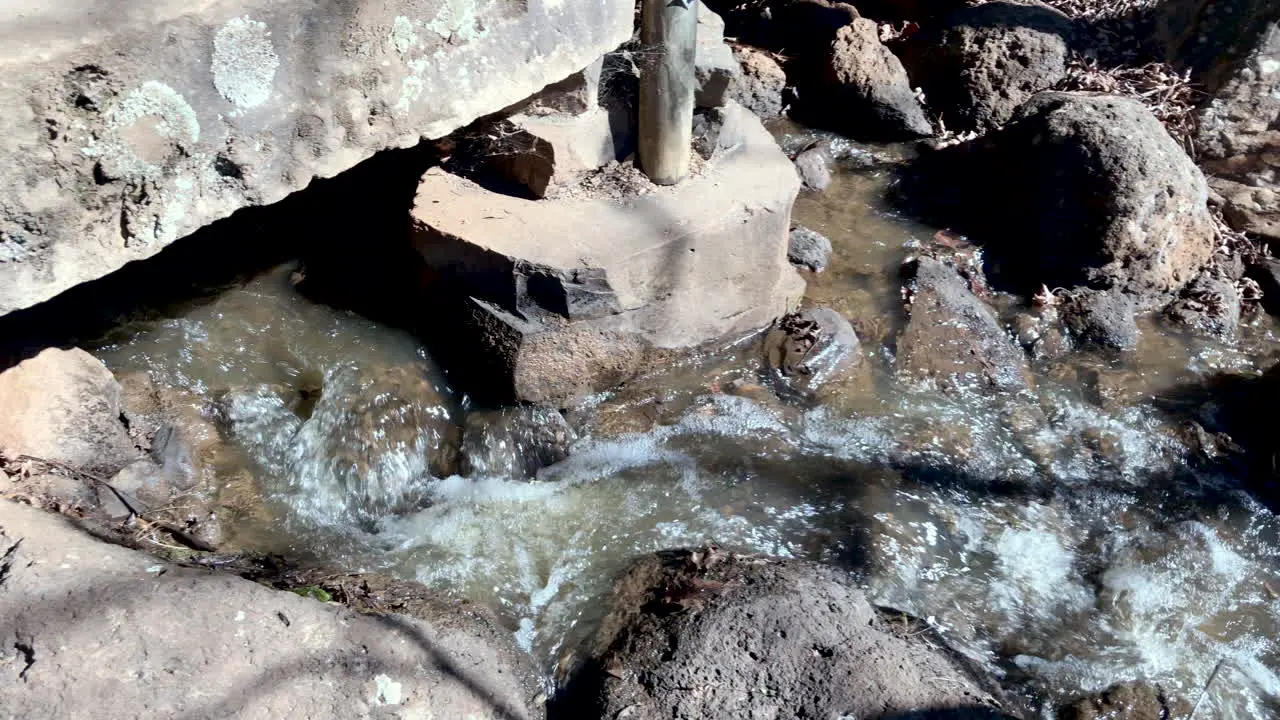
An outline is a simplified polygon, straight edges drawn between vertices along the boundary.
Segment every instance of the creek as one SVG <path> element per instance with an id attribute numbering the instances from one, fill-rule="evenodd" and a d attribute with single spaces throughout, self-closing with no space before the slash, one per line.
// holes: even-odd
<path id="1" fill-rule="evenodd" d="M 954 648 L 985 666 L 1042 718 L 1067 701 L 1127 680 L 1147 679 L 1198 706 L 1196 718 L 1270 718 L 1280 695 L 1280 521 L 1227 471 L 1196 460 L 1203 450 L 1186 441 L 1186 419 L 1164 401 L 1218 373 L 1259 374 L 1261 360 L 1280 348 L 1280 336 L 1268 317 L 1247 325 L 1234 345 L 1190 338 L 1148 321 L 1138 350 L 1120 359 L 1078 353 L 1034 363 L 1035 393 L 1019 397 L 943 393 L 899 381 L 891 341 L 903 322 L 898 267 L 938 230 L 897 214 L 883 200 L 891 175 L 880 162 L 901 149 L 838 144 L 844 163 L 824 194 L 801 194 L 793 220 L 832 238 L 832 265 L 809 280 L 806 304 L 831 306 L 851 320 L 861 337 L 860 361 L 811 405 L 784 404 L 759 385 L 756 339 L 742 338 L 703 351 L 565 413 L 577 436 L 568 459 L 543 469 L 533 482 L 495 472 L 434 478 L 425 458 L 438 438 L 423 422 L 458 423 L 471 408 L 412 334 L 303 297 L 290 282 L 291 266 L 278 267 L 174 314 L 122 324 L 98 344 L 94 352 L 117 374 L 145 370 L 156 383 L 186 389 L 211 407 L 232 405 L 231 453 L 219 473 L 255 476 L 268 512 L 223 518 L 233 545 L 395 574 L 492 607 L 552 679 L 592 629 L 615 574 L 639 553 L 708 541 L 736 550 L 812 559 L 845 567 L 861 580 L 873 601 L 927 620 Z M 403 406 L 388 407 L 372 374 L 407 366 L 430 385 Z M 784 145 L 802 143 L 810 136 L 785 126 L 777 130 Z M 509 466 L 496 442 L 481 469 Z M 1010 318 L 1017 304 L 999 295 L 995 304 Z M 370 444 L 351 451 L 354 437 Z"/>

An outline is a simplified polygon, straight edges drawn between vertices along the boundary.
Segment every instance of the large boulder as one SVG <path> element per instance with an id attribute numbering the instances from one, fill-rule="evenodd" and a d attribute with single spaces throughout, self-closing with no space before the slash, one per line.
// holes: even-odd
<path id="1" fill-rule="evenodd" d="M 464 423 L 460 454 L 459 472 L 465 476 L 525 480 L 535 478 L 539 470 L 566 459 L 577 436 L 560 412 L 552 409 L 523 406 L 497 410 L 479 410 L 468 412 Z"/>
<path id="2" fill-rule="evenodd" d="M 873 20 L 858 18 L 838 30 L 830 47 L 822 79 L 811 86 L 809 92 L 801 92 L 804 118 L 856 137 L 898 139 L 930 136 L 934 130 L 901 62 L 880 40 L 878 26 Z"/>
<path id="3" fill-rule="evenodd" d="M 953 268 L 929 257 L 920 257 L 905 267 L 909 321 L 897 340 L 898 376 L 949 392 L 972 391 L 984 393 L 1018 392 L 1030 388 L 1032 381 L 1026 357 L 1000 323 L 993 310 L 973 294 L 967 281 Z"/>
<path id="4" fill-rule="evenodd" d="M 155 254 L 175 240 L 242 207 L 272 203 L 320 178 L 335 175 L 387 148 L 408 148 L 498 111 L 586 67 L 632 35 L 634 5 L 628 0 L 452 1 L 425 5 L 415 0 L 271 2 L 232 0 L 194 7 L 174 2 L 86 7 L 62 3 L 6 5 L 0 14 L 0 60 L 7 69 L 0 90 L 0 257 L 0 315 L 41 302 L 66 289 Z"/>
<path id="5" fill-rule="evenodd" d="M 616 582 L 607 615 L 588 651 L 588 660 L 568 689 L 565 716 L 643 719 L 735 717 L 877 718 L 914 717 L 925 711 L 956 713 L 956 717 L 1001 718 L 996 699 L 952 657 L 928 641 L 896 632 L 879 616 L 846 572 L 810 563 L 757 556 L 739 556 L 713 549 L 668 551 L 642 558 Z"/>
<path id="6" fill-rule="evenodd" d="M 936 25 L 911 37 L 902 56 L 913 82 L 922 87 L 931 110 L 941 116 L 949 130 L 990 130 L 1008 120 L 1020 105 L 1037 92 L 1051 88 L 1065 76 L 1070 41 L 1073 31 L 1072 21 L 1057 10 L 1035 0 L 998 0 L 954 12 Z"/>
<path id="7" fill-rule="evenodd" d="M 784 107 L 784 91 L 787 85 L 787 76 L 779 62 L 768 51 L 745 46 L 737 46 L 732 49 L 740 68 L 729 89 L 729 97 L 763 119 L 773 119 L 782 115 Z"/>
<path id="8" fill-rule="evenodd" d="M 535 672 L 504 629 L 478 611 L 441 600 L 434 611 L 417 616 L 368 615 L 228 575 L 166 564 L 151 556 L 95 540 L 66 519 L 0 500 L 0 621 L 8 636 L 0 651 L 0 664 L 13 674 L 0 688 L 0 705 L 10 717 L 136 717 L 141 714 L 186 718 L 373 717 L 542 718 Z"/>
<path id="9" fill-rule="evenodd" d="M 122 420 L 122 389 L 108 369 L 98 360 L 79 348 L 65 350 L 50 348 L 0 374 L 0 450 L 10 456 L 29 455 L 61 463 L 108 477 L 143 456 L 132 441 Z"/>
<path id="10" fill-rule="evenodd" d="M 489 392 L 499 402 L 514 399 L 559 406 L 625 380 L 637 371 L 645 347 L 682 348 L 763 326 L 792 307 L 803 290 L 803 281 L 787 261 L 787 235 L 799 181 L 791 164 L 756 117 L 732 101 L 723 108 L 710 159 L 693 175 L 674 187 L 658 189 L 628 166 L 612 169 L 635 190 L 615 197 L 590 184 L 552 199 L 534 201 L 492 191 L 436 168 L 422 178 L 413 212 L 415 247 L 443 284 L 468 301 L 449 316 L 463 326 L 442 359 L 464 377 L 467 391 Z"/>
<path id="11" fill-rule="evenodd" d="M 1136 100 L 1100 94 L 1044 92 L 1025 103 L 1006 126 L 983 137 L 925 154 L 905 176 L 901 191 L 915 208 L 967 233 L 985 246 L 992 281 L 1030 296 L 1043 288 L 1084 286 L 1121 291 L 1132 295 L 1135 308 L 1147 309 L 1163 303 L 1188 283 L 1211 257 L 1215 243 L 1205 177 L 1162 125 Z"/>

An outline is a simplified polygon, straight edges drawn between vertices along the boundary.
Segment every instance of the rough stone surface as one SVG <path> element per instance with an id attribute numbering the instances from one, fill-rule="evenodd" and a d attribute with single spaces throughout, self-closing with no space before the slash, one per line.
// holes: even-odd
<path id="1" fill-rule="evenodd" d="M 699 2 L 695 57 L 695 103 L 698 108 L 721 107 L 728 98 L 729 90 L 739 72 L 738 64 L 733 52 L 724 41 L 725 23 L 718 15 Z"/>
<path id="2" fill-rule="evenodd" d="M 1134 299 L 1120 292 L 1083 289 L 1066 294 L 1061 298 L 1060 313 L 1066 327 L 1078 345 L 1121 351 L 1133 350 L 1137 347 L 1139 332 L 1134 316 Z"/>
<path id="3" fill-rule="evenodd" d="M 469 412 L 465 420 L 460 455 L 460 472 L 467 476 L 494 477 L 508 479 L 533 479 L 540 469 L 556 463 L 568 457 L 571 444 L 577 439 L 576 434 L 560 412 L 551 409 L 532 407 L 515 407 L 501 410 Z"/>
<path id="4" fill-rule="evenodd" d="M 0 621 L 9 636 L 0 651 L 0 665 L 13 675 L 0 686 L 0 707 L 13 718 L 86 717 L 280 718 L 284 717 L 367 718 L 415 717 L 542 718 L 533 671 L 508 634 L 479 614 L 443 603 L 434 616 L 365 615 L 231 576 L 160 563 L 154 557 L 94 540 L 65 518 L 0 500 Z"/>
<path id="5" fill-rule="evenodd" d="M 1039 91 L 1049 89 L 1065 76 L 1070 41 L 1073 31 L 1071 20 L 1055 9 L 1034 0 L 999 0 L 954 12 L 932 29 L 912 36 L 902 57 L 913 82 L 923 88 L 930 109 L 941 116 L 948 130 L 992 130 L 1009 119 L 1017 107 Z"/>
<path id="6" fill-rule="evenodd" d="M 1210 186 L 1219 197 L 1225 218 L 1236 229 L 1280 242 L 1280 10 L 1275 10 L 1276 22 L 1267 24 L 1248 53 L 1200 112 L 1196 145 L 1201 165 L 1210 179 Z"/>
<path id="7" fill-rule="evenodd" d="M 831 240 L 823 235 L 800 225 L 792 229 L 789 240 L 788 259 L 794 264 L 814 272 L 820 272 L 826 268 L 832 248 Z"/>
<path id="8" fill-rule="evenodd" d="M 878 26 L 873 20 L 858 18 L 839 30 L 832 45 L 822 85 L 830 94 L 811 101 L 802 92 L 802 99 L 806 100 L 806 117 L 811 116 L 826 126 L 853 136 L 897 139 L 930 136 L 934 129 L 911 85 L 903 65 L 893 53 L 880 42 Z"/>
<path id="9" fill-rule="evenodd" d="M 0 374 L 0 449 L 11 456 L 26 454 L 109 476 L 140 457 L 121 420 L 121 387 L 102 363 L 81 349 L 65 350 L 50 348 Z"/>
<path id="10" fill-rule="evenodd" d="M 1028 295 L 1041 289 L 1080 286 L 1121 289 L 1133 295 L 1140 308 L 1161 306 L 1194 277 L 1213 254 L 1214 233 L 1207 205 L 1208 191 L 1203 174 L 1149 111 L 1135 100 L 1096 94 L 1048 92 L 1038 94 L 1022 106 L 1007 125 L 981 138 L 926 154 L 909 172 L 901 187 L 912 206 L 942 223 L 960 229 L 985 246 L 991 281 Z"/>
<path id="11" fill-rule="evenodd" d="M 1001 718 L 996 701 L 958 662 L 934 645 L 892 632 L 845 572 L 815 564 L 755 556 L 735 556 L 714 549 L 667 551 L 641 559 L 616 582 L 606 618 L 569 693 L 575 705 L 565 717 L 627 718 L 631 720 L 800 717 L 811 718 L 864 718 L 915 717 L 915 713 L 956 711 L 956 717 Z"/>
<path id="12" fill-rule="evenodd" d="M 619 0 L 445 1 L 375 0 L 369 2 L 232 0 L 196 6 L 174 0 L 141 3 L 97 3 L 89 10 L 77 5 L 26 3 L 0 13 L 0 108 L 0 297 L 0 315 L 28 306 L 156 252 L 177 239 L 244 206 L 275 202 L 318 177 L 330 177 L 386 148 L 414 146 L 422 137 L 439 138 L 479 117 L 503 109 L 582 69 L 633 35 L 633 4 Z"/>
<path id="13" fill-rule="evenodd" d="M 1260 38 L 1271 31 L 1268 27 L 1280 21 L 1280 9 L 1273 0 L 1167 0 L 1155 8 L 1155 40 L 1165 52 L 1165 61 L 1177 69 L 1189 72 L 1194 83 L 1214 94 L 1230 81 L 1241 68 L 1240 62 L 1254 51 Z"/>
<path id="14" fill-rule="evenodd" d="M 599 91 L 603 68 L 603 56 L 583 69 L 558 82 L 552 83 L 531 98 L 510 109 L 516 113 L 535 116 L 553 114 L 563 114 L 576 115 L 589 111 L 599 106 L 600 95 Z"/>
<path id="15" fill-rule="evenodd" d="M 582 374 L 589 368 L 569 360 L 579 356 L 591 367 L 599 356 L 575 347 L 580 342 L 609 356 L 604 347 L 628 335 L 629 353 L 647 345 L 668 348 L 685 347 L 765 325 L 788 309 L 802 293 L 803 282 L 786 259 L 790 212 L 800 183 L 789 161 L 756 118 L 732 102 L 725 107 L 714 154 L 700 173 L 675 186 L 623 198 L 563 196 L 553 200 L 533 201 L 492 192 L 442 170 L 432 170 L 422 179 L 413 213 L 416 246 L 428 265 L 460 293 L 479 300 L 471 306 L 483 329 L 479 336 L 491 350 L 484 354 L 510 361 L 520 357 L 540 389 L 537 398 L 519 395 L 529 401 L 556 403 L 585 388 L 598 387 L 605 379 Z M 598 369 L 613 377 L 622 369 L 608 363 Z M 523 376 L 510 367 L 497 377 Z M 535 362 L 533 352 L 548 353 Z"/>
<path id="16" fill-rule="evenodd" d="M 733 47 L 733 52 L 741 69 L 731 85 L 729 92 L 730 97 L 762 119 L 773 119 L 781 116 L 784 108 L 783 94 L 787 84 L 787 76 L 780 64 L 767 51 L 744 46 Z"/>
<path id="17" fill-rule="evenodd" d="M 1235 282 L 1219 273 L 1205 272 L 1192 281 L 1183 291 L 1181 297 L 1164 310 L 1166 317 L 1176 325 L 1195 333 L 1212 337 L 1231 339 L 1238 333 L 1241 316 L 1241 298 Z"/>
<path id="18" fill-rule="evenodd" d="M 1249 267 L 1246 272 L 1247 276 L 1257 282 L 1262 292 L 1262 304 L 1268 313 L 1275 315 L 1280 315 L 1280 259 L 1268 257 L 1260 259 L 1256 264 Z"/>
<path id="19" fill-rule="evenodd" d="M 767 379 L 780 395 L 812 396 L 827 382 L 837 376 L 853 363 L 859 348 L 859 340 L 850 322 L 834 310 L 820 307 L 789 314 L 780 318 L 763 338 L 764 361 Z"/>
<path id="20" fill-rule="evenodd" d="M 1033 384 L 1026 356 L 1004 329 L 991 309 L 972 293 L 966 280 L 954 269 L 932 258 L 922 257 L 906 266 L 909 321 L 897 340 L 897 363 L 900 376 L 950 392 L 975 391 L 985 393 L 1017 392 L 1028 389 Z"/>

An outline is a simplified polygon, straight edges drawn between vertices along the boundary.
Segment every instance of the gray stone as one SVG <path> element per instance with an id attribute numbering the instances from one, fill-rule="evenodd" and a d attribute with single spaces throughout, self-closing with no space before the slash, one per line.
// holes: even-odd
<path id="1" fill-rule="evenodd" d="M 807 112 L 826 126 L 853 136 L 904 139 L 930 136 L 935 132 L 901 62 L 879 39 L 879 27 L 873 20 L 858 18 L 839 30 L 832 45 L 823 80 L 823 96 L 819 98 L 804 96 Z"/>
<path id="2" fill-rule="evenodd" d="M 921 257 L 909 264 L 907 289 L 909 321 L 897 340 L 897 360 L 899 376 L 949 392 L 1012 393 L 1029 389 L 1033 383 L 1025 355 L 1001 325 L 994 312 L 971 292 L 967 282 L 955 269 L 929 257 Z"/>
<path id="3" fill-rule="evenodd" d="M 1200 112 L 1196 142 L 1199 162 L 1209 177 L 1210 186 L 1220 198 L 1225 219 L 1235 229 L 1280 242 L 1280 10 L 1276 10 L 1277 21 L 1269 23 L 1254 40 L 1247 54 Z"/>
<path id="4" fill-rule="evenodd" d="M 469 477 L 493 477 L 506 479 L 525 480 L 534 478 L 540 469 L 554 464 L 568 457 L 570 446 L 578 438 L 561 413 L 553 409 L 522 406 L 497 410 L 468 412 L 464 425 L 460 456 L 460 472 Z"/>
<path id="5" fill-rule="evenodd" d="M 478 141 L 469 143 L 466 151 L 481 172 L 492 172 L 498 177 L 526 188 L 534 197 L 541 198 L 580 179 L 583 174 L 624 157 L 630 152 L 630 128 L 617 128 L 609 112 L 600 107 L 593 107 L 575 115 L 565 114 L 516 115 L 496 122 L 478 134 Z"/>
<path id="6" fill-rule="evenodd" d="M 260 718 L 311 717 L 320 718 L 463 717 L 537 720 L 545 715 L 535 698 L 539 690 L 528 658 L 515 647 L 510 634 L 478 610 L 440 600 L 436 611 L 417 617 L 363 614 L 228 575 L 167 564 L 151 556 L 95 540 L 66 519 L 0 500 L 0 623 L 9 635 L 0 652 L 0 666 L 12 675 L 0 687 L 0 706 L 9 717 L 107 717 Z"/>
<path id="7" fill-rule="evenodd" d="M 820 191 L 824 190 L 830 185 L 832 178 L 830 167 L 832 160 L 831 153 L 826 147 L 818 146 L 804 151 L 798 154 L 793 162 L 804 186 L 811 190 Z"/>
<path id="8" fill-rule="evenodd" d="M 50 348 L 0 374 L 0 449 L 11 457 L 24 454 L 59 462 L 109 477 L 141 456 L 122 424 L 121 387 L 102 363 L 81 349 L 62 350 Z"/>
<path id="9" fill-rule="evenodd" d="M 1068 16 L 1036 0 L 998 0 L 957 11 L 929 30 L 915 34 L 908 42 L 902 58 L 914 82 L 922 87 L 931 110 L 940 115 L 950 131 L 988 130 L 1005 123 L 1019 106 L 1037 92 L 1051 88 L 1065 76 L 1073 25 Z"/>
<path id="10" fill-rule="evenodd" d="M 663 552 L 642 558 L 616 581 L 606 616 L 588 651 L 589 661 L 571 687 L 564 717 L 628 718 L 638 720 L 713 718 L 841 718 L 932 717 L 934 712 L 985 720 L 1004 717 L 989 678 L 980 678 L 939 647 L 941 641 L 895 630 L 869 603 L 848 572 L 808 562 L 733 554 L 711 548 Z"/>
<path id="11" fill-rule="evenodd" d="M 0 61 L 7 67 L 0 94 L 0 272 L 0 315 L 38 303 L 68 288 L 154 254 L 173 241 L 240 208 L 277 201 L 320 177 L 330 177 L 386 148 L 409 147 L 507 107 L 580 70 L 632 36 L 633 4 L 619 0 L 450 1 L 428 5 L 407 0 L 265 2 L 237 0 L 195 7 L 173 0 L 85 7 L 66 3 L 26 3 L 0 11 Z"/>
<path id="12" fill-rule="evenodd" d="M 599 107 L 599 90 L 603 66 L 603 55 L 585 68 L 558 82 L 552 83 L 531 98 L 510 109 L 513 114 L 519 113 L 532 116 L 562 114 L 577 115 Z"/>
<path id="13" fill-rule="evenodd" d="M 814 272 L 821 272 L 826 268 L 832 248 L 831 240 L 823 235 L 800 225 L 792 229 L 789 240 L 788 257 L 789 261 L 798 266 L 806 268 Z"/>
<path id="14" fill-rule="evenodd" d="M 622 198 L 567 192 L 553 199 L 533 201 L 493 192 L 443 170 L 433 169 L 423 177 L 413 211 L 416 248 L 429 265 L 462 294 L 478 299 L 469 312 L 492 328 L 489 344 L 498 357 L 530 359 L 529 352 L 550 352 L 543 361 L 526 365 L 546 374 L 535 397 L 516 393 L 519 399 L 552 404 L 605 381 L 580 374 L 591 368 L 565 361 L 580 341 L 590 348 L 604 347 L 630 335 L 625 345 L 681 348 L 761 327 L 789 309 L 803 291 L 803 281 L 785 259 L 790 211 L 800 185 L 794 169 L 757 118 L 733 102 L 725 106 L 715 152 L 700 173 L 671 188 L 645 187 L 646 192 Z M 572 331 L 577 337 L 556 343 L 555 336 Z M 605 375 L 613 378 L 618 370 L 605 363 Z M 522 338 L 518 353 L 510 338 Z M 509 363 L 504 377 L 514 376 Z"/>
<path id="15" fill-rule="evenodd" d="M 739 73 L 738 64 L 731 49 L 724 41 L 725 23 L 719 16 L 699 2 L 695 57 L 695 105 L 700 108 L 721 107 L 728 98 L 729 90 L 735 78 Z"/>
<path id="16" fill-rule="evenodd" d="M 1204 272 L 1189 284 L 1183 291 L 1180 297 L 1165 309 L 1165 316 L 1176 325 L 1195 333 L 1215 338 L 1232 339 L 1237 334 L 1241 317 L 1241 297 L 1236 285 L 1231 279 L 1214 272 Z"/>
<path id="17" fill-rule="evenodd" d="M 763 119 L 773 119 L 781 116 L 784 108 L 783 94 L 787 84 L 787 75 L 776 59 L 764 50 L 743 46 L 738 46 L 732 49 L 740 69 L 729 90 L 729 96 L 734 100 Z"/>
<path id="18" fill-rule="evenodd" d="M 1062 296 L 1059 311 L 1066 327 L 1078 345 L 1087 346 L 1109 350 L 1130 351 L 1137 347 L 1139 332 L 1135 319 L 1135 303 L 1132 297 L 1118 291 L 1101 291 L 1090 289 L 1081 289 Z"/>

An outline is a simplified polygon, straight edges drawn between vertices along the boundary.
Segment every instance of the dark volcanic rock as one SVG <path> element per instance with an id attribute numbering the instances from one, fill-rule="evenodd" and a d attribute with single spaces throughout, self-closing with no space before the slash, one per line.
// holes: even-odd
<path id="1" fill-rule="evenodd" d="M 823 235 L 807 228 L 800 226 L 791 229 L 788 252 L 788 259 L 793 264 L 815 272 L 820 272 L 826 268 L 832 248 L 831 240 Z"/>
<path id="2" fill-rule="evenodd" d="M 1165 309 L 1165 315 L 1173 323 L 1193 332 L 1217 338 L 1231 338 L 1236 335 L 1241 317 L 1241 297 L 1235 283 L 1228 278 L 1216 273 L 1203 273 L 1184 289 L 1182 295 Z"/>
<path id="3" fill-rule="evenodd" d="M 1106 349 L 1126 351 L 1136 348 L 1139 334 L 1134 317 L 1134 300 L 1120 292 L 1083 289 L 1065 295 L 1061 300 L 1060 313 L 1067 328 L 1077 343 Z"/>
<path id="4" fill-rule="evenodd" d="M 860 17 L 839 30 L 831 46 L 823 76 L 813 89 L 801 91 L 801 109 L 805 118 L 852 136 L 894 139 L 925 137 L 934 134 L 934 129 L 898 58 L 880 42 L 877 23 Z"/>
<path id="5" fill-rule="evenodd" d="M 898 374 L 909 379 L 930 384 L 947 391 L 976 390 L 980 392 L 1016 392 L 1028 389 L 1032 382 L 1025 355 L 1000 324 L 993 311 L 972 293 L 966 280 L 954 269 L 932 258 L 922 257 L 907 265 L 907 277 L 909 322 L 897 340 Z"/>
<path id="6" fill-rule="evenodd" d="M 958 712 L 969 718 L 999 718 L 998 702 L 957 661 L 931 643 L 894 633 L 855 586 L 848 573 L 811 563 L 729 554 L 713 549 L 668 551 L 642 558 L 616 582 L 608 613 L 589 652 L 589 659 L 568 691 L 566 717 L 628 718 L 632 720 L 791 717 L 821 718 L 914 716 L 921 711 Z"/>
<path id="7" fill-rule="evenodd" d="M 932 29 L 915 34 L 905 45 L 903 58 L 913 82 L 922 87 L 931 110 L 941 116 L 949 130 L 992 130 L 1009 119 L 1017 107 L 1039 91 L 1049 89 L 1064 77 L 1073 28 L 1071 20 L 1055 9 L 1034 0 L 999 0 L 954 12 Z"/>
<path id="8" fill-rule="evenodd" d="M 733 47 L 733 53 L 739 64 L 740 70 L 731 83 L 728 91 L 730 97 L 762 119 L 772 119 L 782 115 L 784 106 L 783 94 L 787 84 L 787 76 L 780 64 L 767 51 L 740 45 Z"/>
<path id="9" fill-rule="evenodd" d="M 986 247 L 991 281 L 1028 295 L 1042 288 L 1087 286 L 1125 290 L 1144 308 L 1158 307 L 1193 279 L 1213 253 L 1214 233 L 1207 205 L 1208 190 L 1203 175 L 1163 126 L 1137 100 L 1086 93 L 1044 92 L 1024 104 L 1008 124 L 984 137 L 924 154 L 902 182 L 902 193 L 915 209 L 933 215 L 937 222 L 961 229 Z"/>
<path id="10" fill-rule="evenodd" d="M 829 149 L 820 145 L 805 150 L 797 155 L 794 160 L 795 166 L 805 188 L 817 191 L 825 190 L 830 184 L 832 179 L 830 167 L 832 157 Z"/>

